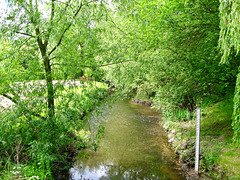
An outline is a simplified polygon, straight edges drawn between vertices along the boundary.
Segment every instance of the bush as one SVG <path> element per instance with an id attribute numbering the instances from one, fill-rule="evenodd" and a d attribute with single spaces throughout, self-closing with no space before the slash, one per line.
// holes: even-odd
<path id="1" fill-rule="evenodd" d="M 82 119 L 84 115 L 91 111 L 107 94 L 107 88 L 88 85 L 88 87 L 69 88 L 62 91 L 56 92 L 58 98 L 56 102 L 56 114 L 53 120 L 48 118 L 44 119 L 43 118 L 34 116 L 18 107 L 12 109 L 1 114 L 0 117 L 1 121 L 0 126 L 0 171 L 2 171 L 1 175 L 3 179 L 15 179 L 18 177 L 36 179 L 54 179 L 54 172 L 58 171 L 61 168 L 68 168 L 68 164 L 71 157 L 72 152 L 85 147 L 88 145 L 93 148 L 96 149 L 97 142 L 101 131 L 92 139 L 90 139 L 90 132 L 83 131 L 83 123 Z M 43 106 L 40 114 L 45 115 L 45 109 Z M 91 144 L 86 142 L 92 140 Z"/>

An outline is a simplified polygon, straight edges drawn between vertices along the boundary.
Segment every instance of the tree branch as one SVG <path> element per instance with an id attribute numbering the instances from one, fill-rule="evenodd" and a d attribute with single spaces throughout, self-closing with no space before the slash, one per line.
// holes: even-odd
<path id="1" fill-rule="evenodd" d="M 12 97 L 6 94 L 3 94 L 1 95 L 8 99 L 12 101 L 13 103 L 18 104 L 18 102 Z"/>
<path id="2" fill-rule="evenodd" d="M 18 49 L 20 49 L 32 38 L 30 37 L 28 38 L 22 42 Z"/>
<path id="3" fill-rule="evenodd" d="M 20 34 L 34 38 L 36 38 L 36 36 L 22 32 L 16 31 L 16 33 Z"/>
<path id="4" fill-rule="evenodd" d="M 57 48 L 61 43 L 63 38 L 65 34 L 72 25 L 74 23 L 69 23 L 68 25 L 63 32 L 58 42 L 54 48 L 48 53 L 48 56 L 50 56 Z M 73 19 L 75 19 L 81 9 L 83 5 L 81 1 L 81 3 L 80 6 L 78 8 L 73 17 Z"/>
<path id="5" fill-rule="evenodd" d="M 49 26 L 47 31 L 47 35 L 44 43 L 47 48 L 47 46 L 49 41 L 51 30 L 52 32 L 53 24 L 53 20 L 55 13 L 55 5 L 54 1 L 56 0 L 52 0 L 52 2 L 51 6 L 52 4 L 51 9 L 51 14 Z"/>
<path id="6" fill-rule="evenodd" d="M 66 5 L 64 11 L 65 12 L 67 8 L 70 4 L 71 0 L 67 0 L 69 1 L 67 2 L 66 3 L 58 0 L 55 0 L 55 1 Z M 73 9 L 71 6 L 69 7 Z"/>
<path id="7" fill-rule="evenodd" d="M 115 22 L 110 18 L 110 20 L 115 27 L 121 32 L 125 35 L 127 35 L 127 33 L 117 26 Z"/>
<path id="8" fill-rule="evenodd" d="M 49 61 L 53 59 L 54 59 L 58 58 L 55 56 L 51 58 L 49 58 Z"/>
<path id="9" fill-rule="evenodd" d="M 127 36 L 127 33 L 117 26 L 117 25 L 113 20 L 109 14 L 106 8 L 105 7 L 105 11 L 106 11 L 111 23 L 112 23 L 115 28 L 116 28 L 126 36 Z"/>
<path id="10" fill-rule="evenodd" d="M 47 118 L 40 115 L 40 114 L 33 112 L 30 111 L 24 107 L 20 107 L 23 108 L 23 112 L 27 113 L 25 112 L 29 113 L 29 114 L 40 118 L 46 120 Z M 4 97 L 10 100 L 14 103 L 19 106 L 19 105 L 18 101 L 15 101 L 17 100 L 12 97 L 6 94 L 2 94 Z"/>
<path id="11" fill-rule="evenodd" d="M 65 3 L 66 2 L 60 2 L 62 1 L 55 0 L 55 1 L 60 3 L 65 4 L 65 6 L 64 11 L 60 14 L 58 20 L 57 18 L 56 22 L 59 22 L 62 18 L 66 12 L 68 7 L 70 7 L 72 10 L 73 8 L 70 4 L 71 0 L 67 0 L 69 1 Z"/>
<path id="12" fill-rule="evenodd" d="M 117 64 L 121 64 L 127 62 L 133 62 L 135 60 L 125 60 L 127 61 L 123 61 L 111 63 L 97 66 L 93 66 L 96 67 L 103 67 Z"/>
<path id="13" fill-rule="evenodd" d="M 37 40 L 38 46 L 39 46 L 42 57 L 44 57 L 46 54 L 45 47 L 41 38 L 40 37 L 40 29 L 38 25 L 36 20 L 35 19 L 39 18 L 39 15 L 37 15 L 38 13 L 37 0 L 36 1 L 36 11 L 34 14 L 32 0 L 30 0 L 30 11 L 29 16 L 31 17 L 30 19 L 31 23 L 35 26 L 35 31 Z"/>
<path id="14" fill-rule="evenodd" d="M 81 65 L 81 67 L 92 68 L 103 67 L 117 64 L 121 64 L 127 62 L 132 62 L 135 60 L 128 60 L 124 61 L 116 62 L 100 65 L 95 66 L 87 65 Z M 52 65 L 57 65 L 61 66 L 62 65 L 66 65 L 66 63 L 55 63 Z"/>

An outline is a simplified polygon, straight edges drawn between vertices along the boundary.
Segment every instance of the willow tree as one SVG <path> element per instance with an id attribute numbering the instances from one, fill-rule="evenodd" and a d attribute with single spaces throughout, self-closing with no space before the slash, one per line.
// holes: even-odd
<path id="1" fill-rule="evenodd" d="M 240 2 L 236 0 L 220 0 L 220 16 L 221 20 L 220 24 L 221 32 L 220 30 L 219 44 L 222 54 L 221 64 L 222 63 L 229 63 L 229 60 L 231 60 L 231 56 L 236 55 L 239 53 L 240 47 Z M 233 120 L 232 124 L 234 131 L 234 141 L 238 143 L 240 142 L 240 73 L 238 73 L 236 83 L 234 99 L 234 105 Z"/>
<path id="2" fill-rule="evenodd" d="M 8 12 L 5 19 L 0 18 L 0 103 L 3 95 L 13 102 L 13 108 L 4 107 L 0 109 L 1 132 L 0 133 L 0 177 L 7 166 L 12 164 L 23 164 L 33 169 L 38 169 L 41 175 L 40 179 L 49 179 L 56 175 L 52 173 L 62 164 L 67 164 L 66 160 L 69 158 L 69 152 L 73 149 L 71 145 L 80 149 L 85 146 L 83 139 L 76 134 L 82 127 L 83 123 L 81 119 L 85 113 L 90 111 L 91 109 L 105 93 L 99 93 L 99 88 L 82 88 L 81 94 L 70 88 L 65 88 L 63 92 L 58 88 L 63 88 L 62 84 L 55 86 L 53 79 L 63 79 L 63 76 L 56 76 L 56 72 L 65 72 L 71 75 L 80 70 L 86 67 L 93 67 L 95 62 L 95 57 L 100 51 L 100 39 L 98 39 L 99 30 L 95 25 L 102 15 L 101 8 L 104 4 L 102 1 L 96 0 L 25 0 L 8 0 Z M 92 138 L 94 149 L 96 145 L 94 138 Z M 24 178 L 30 177 L 31 173 L 27 174 Z"/>
<path id="3" fill-rule="evenodd" d="M 230 89 L 232 84 L 228 83 L 233 78 L 232 74 L 236 71 L 233 66 L 229 66 L 228 69 L 223 66 L 219 66 L 220 57 L 218 56 L 219 18 L 219 0 L 203 1 L 199 0 L 193 1 L 178 0 L 164 1 L 155 0 L 147 1 L 140 1 L 131 3 L 120 10 L 113 19 L 115 24 L 115 29 L 112 42 L 118 41 L 117 46 L 127 50 L 123 53 L 117 49 L 111 51 L 115 54 L 111 57 L 124 55 L 124 59 L 131 58 L 134 62 L 129 62 L 121 67 L 116 66 L 120 71 L 113 70 L 109 73 L 107 78 L 114 83 L 116 87 L 127 89 L 137 92 L 139 96 L 136 98 L 152 98 L 160 108 L 167 107 L 168 111 L 172 109 L 187 108 L 191 111 L 195 109 L 196 102 L 200 101 L 201 97 L 207 97 L 219 94 L 224 95 L 226 89 Z M 113 27 L 114 23 L 109 22 Z M 120 1 L 123 3 L 128 1 Z"/>
<path id="4" fill-rule="evenodd" d="M 58 49 L 62 46 L 68 32 L 71 30 L 72 26 L 76 25 L 77 19 L 80 19 L 81 10 L 90 8 L 89 5 L 94 5 L 101 4 L 103 1 L 93 0 L 73 0 L 61 1 L 53 0 L 49 1 L 29 0 L 25 1 L 13 0 L 9 0 L 8 4 L 10 12 L 7 17 L 2 23 L 1 32 L 3 36 L 7 36 L 13 40 L 17 50 L 24 46 L 32 47 L 32 51 L 42 64 L 38 65 L 44 72 L 44 79 L 46 80 L 47 98 L 47 114 L 49 119 L 53 122 L 55 112 L 53 78 L 53 65 L 56 60 L 56 56 Z M 13 101 L 17 99 L 17 98 L 9 96 L 5 90 L 2 94 Z M 30 113 L 33 115 L 41 116 L 33 112 Z M 91 23 L 90 18 L 88 23 Z"/>

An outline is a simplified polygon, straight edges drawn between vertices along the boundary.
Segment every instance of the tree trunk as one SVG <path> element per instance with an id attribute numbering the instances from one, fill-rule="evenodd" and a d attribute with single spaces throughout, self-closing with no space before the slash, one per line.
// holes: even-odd
<path id="1" fill-rule="evenodd" d="M 46 52 L 47 52 L 47 43 L 45 44 L 43 44 L 41 39 L 39 38 L 37 38 L 38 43 L 39 47 L 44 63 L 45 73 L 46 73 L 45 77 L 47 88 L 47 93 L 48 111 L 48 116 L 52 123 L 53 126 L 54 124 L 53 119 L 55 114 L 54 109 L 54 91 L 52 79 L 51 67 L 49 58 Z M 38 32 L 37 34 L 39 34 Z"/>
<path id="2" fill-rule="evenodd" d="M 48 111 L 48 115 L 50 120 L 53 122 L 53 119 L 55 114 L 54 107 L 54 91 L 52 79 L 51 68 L 50 61 L 48 57 L 45 57 L 44 60 L 44 64 L 46 76 L 47 92 Z"/>
<path id="3" fill-rule="evenodd" d="M 37 40 L 38 44 L 41 54 L 42 58 L 44 62 L 44 65 L 46 76 L 45 76 L 47 88 L 47 93 L 48 111 L 48 116 L 52 123 L 53 126 L 54 124 L 53 119 L 55 114 L 54 109 L 54 90 L 53 86 L 52 77 L 50 61 L 49 56 L 47 54 L 47 46 L 48 42 L 43 43 L 42 39 L 39 37 L 40 33 L 40 31 L 38 27 L 36 29 L 36 34 L 38 35 Z"/>

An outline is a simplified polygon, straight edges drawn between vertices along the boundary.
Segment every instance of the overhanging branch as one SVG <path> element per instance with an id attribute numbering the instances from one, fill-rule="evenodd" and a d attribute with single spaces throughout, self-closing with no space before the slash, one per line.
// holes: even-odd
<path id="1" fill-rule="evenodd" d="M 34 38 L 36 37 L 36 36 L 22 32 L 18 31 L 16 31 L 16 33 L 27 36 Z"/>
<path id="2" fill-rule="evenodd" d="M 127 60 L 125 61 L 115 62 L 113 63 L 105 64 L 97 66 L 93 66 L 96 67 L 103 67 L 117 64 L 121 64 L 127 62 L 132 62 L 135 60 Z"/>
<path id="3" fill-rule="evenodd" d="M 6 94 L 3 94 L 1 95 L 8 99 L 12 101 L 13 103 L 17 104 L 18 102 L 12 97 Z"/>
<path id="4" fill-rule="evenodd" d="M 48 119 L 47 118 L 40 115 L 40 114 L 33 112 L 29 110 L 24 107 L 21 106 L 22 109 L 23 107 L 23 112 L 27 112 L 28 113 L 31 115 L 38 117 L 44 120 Z M 18 101 L 12 97 L 6 94 L 2 94 L 2 96 L 3 96 L 11 101 L 17 105 L 19 105 Z"/>
<path id="5" fill-rule="evenodd" d="M 92 65 L 80 65 L 80 67 L 91 68 L 103 67 L 112 65 L 125 63 L 128 62 L 132 62 L 135 60 L 128 60 L 124 61 L 116 62 L 100 65 L 94 66 L 95 65 L 90 66 Z M 54 63 L 51 65 L 60 65 L 58 66 L 64 65 L 68 65 L 65 63 Z M 74 64 L 73 66 L 75 66 Z"/>

